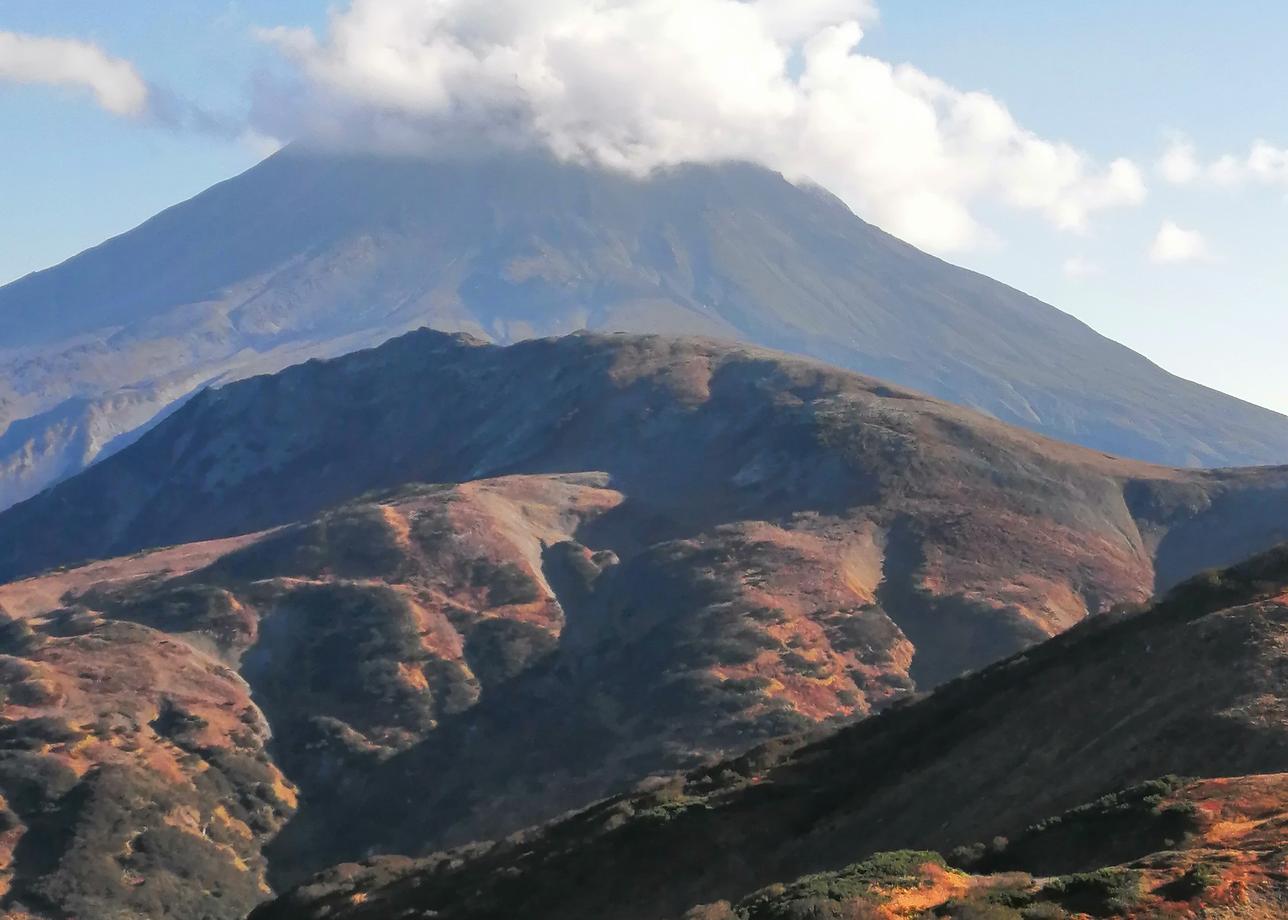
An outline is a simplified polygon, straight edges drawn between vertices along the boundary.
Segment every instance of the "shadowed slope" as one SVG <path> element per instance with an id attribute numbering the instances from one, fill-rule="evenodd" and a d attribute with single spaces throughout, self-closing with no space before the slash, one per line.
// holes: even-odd
<path id="1" fill-rule="evenodd" d="M 943 687 L 931 697 L 814 741 L 778 744 L 633 794 L 611 799 L 559 822 L 497 844 L 413 861 L 377 861 L 368 868 L 341 866 L 256 914 L 255 919 L 414 916 L 417 911 L 448 919 L 511 917 L 520 904 L 525 917 L 675 918 L 697 903 L 741 902 L 736 917 L 907 917 L 943 904 L 942 916 L 976 916 L 960 904 L 984 887 L 1010 887 L 1009 909 L 984 916 L 1015 917 L 1037 901 L 1055 906 L 1038 916 L 1126 916 L 1148 909 L 1183 911 L 1199 903 L 1236 905 L 1281 894 L 1288 829 L 1282 778 L 1256 777 L 1288 767 L 1284 677 L 1288 634 L 1288 553 L 1282 549 L 1226 572 L 1188 583 L 1143 613 L 1100 618 L 1007 661 Z M 1038 875 L 1073 873 L 1133 860 L 1125 868 L 1044 880 L 935 875 L 933 853 L 882 859 L 752 896 L 751 891 L 777 880 L 843 867 L 875 852 L 901 847 L 950 849 L 998 835 L 1012 840 L 961 851 L 978 871 L 1023 870 Z M 1205 777 L 1246 777 L 1224 782 L 1125 788 L 1169 772 Z M 1100 795 L 1127 789 L 1055 821 L 1034 823 Z M 928 895 L 902 912 L 893 896 L 900 889 Z M 688 916 L 735 917 L 726 904 Z"/>

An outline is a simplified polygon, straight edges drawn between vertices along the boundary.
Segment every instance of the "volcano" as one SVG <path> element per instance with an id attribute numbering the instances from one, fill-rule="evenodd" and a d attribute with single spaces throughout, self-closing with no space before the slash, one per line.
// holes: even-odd
<path id="1" fill-rule="evenodd" d="M 0 508 L 15 503 L 126 445 L 204 386 L 371 346 L 422 325 L 503 343 L 583 329 L 714 336 L 811 356 L 990 414 L 1003 421 L 1103 451 L 1175 466 L 1280 464 L 1288 458 L 1288 418 L 1173 376 L 1062 312 L 995 281 L 937 260 L 864 222 L 832 195 L 743 163 L 676 167 L 641 178 L 529 154 L 500 154 L 466 161 L 323 154 L 289 147 L 250 170 L 83 254 L 0 289 Z"/>

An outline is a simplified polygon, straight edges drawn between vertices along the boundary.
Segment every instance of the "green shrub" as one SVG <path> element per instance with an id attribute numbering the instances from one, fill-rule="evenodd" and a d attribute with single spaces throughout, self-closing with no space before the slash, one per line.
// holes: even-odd
<path id="1" fill-rule="evenodd" d="M 739 905 L 739 915 L 754 920 L 788 920 L 795 917 L 824 916 L 830 917 L 836 915 L 823 909 L 826 904 L 857 901 L 877 902 L 882 898 L 875 889 L 911 888 L 922 884 L 922 868 L 929 864 L 946 867 L 943 857 L 931 851 L 900 850 L 875 854 L 868 859 L 835 872 L 820 873 L 803 877 L 788 885 L 775 885 L 754 894 Z M 807 907 L 810 912 L 800 912 Z"/>
<path id="2" fill-rule="evenodd" d="M 1122 913 L 1132 910 L 1139 902 L 1143 894 L 1143 875 L 1140 871 L 1120 868 L 1105 868 L 1090 872 L 1063 876 L 1050 880 L 1040 893 L 1042 898 L 1056 902 L 1067 909 L 1099 915 L 1109 913 Z"/>
<path id="3" fill-rule="evenodd" d="M 950 906 L 948 916 L 954 920 L 1022 920 L 1022 914 L 1015 908 L 998 904 L 973 902 Z"/>
<path id="4" fill-rule="evenodd" d="M 1221 872 L 1217 867 L 1205 862 L 1198 862 L 1189 868 L 1185 874 L 1162 888 L 1159 893 L 1171 901 L 1186 901 L 1199 896 L 1208 890 L 1217 886 L 1221 880 Z"/>
<path id="5" fill-rule="evenodd" d="M 1068 915 L 1066 911 L 1054 904 L 1046 903 L 1033 905 L 1020 910 L 1022 920 L 1064 920 Z"/>

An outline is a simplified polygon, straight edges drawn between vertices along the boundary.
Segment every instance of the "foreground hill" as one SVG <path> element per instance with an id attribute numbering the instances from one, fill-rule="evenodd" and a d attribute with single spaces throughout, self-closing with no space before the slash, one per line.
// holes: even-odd
<path id="1" fill-rule="evenodd" d="M 1276 540 L 1288 518 L 1288 470 L 1178 471 L 1119 460 L 1055 442 L 867 378 L 769 352 L 701 340 L 584 335 L 504 347 L 423 331 L 374 350 L 205 393 L 121 454 L 0 517 L 11 571 L 130 551 L 133 555 L 47 571 L 0 587 L 5 734 L 0 737 L 0 793 L 6 801 L 7 901 L 43 916 L 239 917 L 261 897 L 326 865 L 373 852 L 419 852 L 510 833 L 621 790 L 657 771 L 687 770 L 775 737 L 857 720 L 1123 604 L 1144 603 L 1158 585 Z"/>
<path id="2" fill-rule="evenodd" d="M 742 757 L 611 799 L 539 830 L 421 860 L 391 859 L 337 867 L 253 915 L 255 920 L 432 916 L 449 920 L 513 917 L 726 920 L 922 917 L 999 918 L 1132 917 L 1263 917 L 1281 917 L 1288 892 L 1288 736 L 1285 707 L 1288 639 L 1288 551 L 1280 550 L 1224 573 L 1186 584 L 1145 612 L 1098 618 L 1028 652 L 949 684 L 928 698 L 818 739 L 776 743 Z M 942 853 L 967 871 L 948 869 Z"/>
<path id="3" fill-rule="evenodd" d="M 0 508 L 15 503 L 123 446 L 203 386 L 370 346 L 421 325 L 502 341 L 589 329 L 715 335 L 810 355 L 992 414 L 1002 420 L 1113 453 L 1177 465 L 1216 466 L 1288 462 L 1288 418 L 1174 377 L 1059 311 L 992 280 L 936 260 L 861 221 L 835 198 L 747 164 L 696 166 L 663 171 L 643 180 L 532 156 L 485 158 L 466 162 L 329 156 L 290 149 L 74 259 L 0 289 Z"/>

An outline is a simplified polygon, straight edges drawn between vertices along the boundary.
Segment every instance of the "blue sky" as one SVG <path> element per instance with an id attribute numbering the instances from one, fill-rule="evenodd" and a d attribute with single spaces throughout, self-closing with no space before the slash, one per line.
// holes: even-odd
<path id="1" fill-rule="evenodd" d="M 953 3 L 940 0 L 907 0 L 882 6 L 882 27 L 872 32 L 872 51 L 892 59 L 912 61 L 955 84 L 990 91 L 1005 101 L 1019 121 L 1044 134 L 1064 137 L 1102 157 L 1129 155 L 1149 169 L 1149 195 L 1143 207 L 1100 219 L 1085 240 L 1043 232 L 1029 221 L 1007 225 L 1002 248 L 953 258 L 1057 305 L 1178 374 L 1288 413 L 1288 188 L 1174 188 L 1151 173 L 1172 132 L 1184 133 L 1208 156 L 1246 149 L 1257 137 L 1288 146 L 1288 109 L 1282 97 L 1288 73 L 1282 37 L 1288 33 L 1288 5 L 1240 0 L 1225 3 L 1091 0 L 1069 3 L 1020 4 L 999 0 Z M 1213 249 L 1210 262 L 1157 266 L 1144 257 L 1150 240 L 1164 218 L 1201 231 Z M 1094 261 L 1101 269 L 1093 277 L 1065 278 L 1062 263 L 1075 255 Z"/>
<path id="2" fill-rule="evenodd" d="M 1007 200 L 1004 175 L 968 199 L 971 216 L 987 230 L 964 244 L 930 248 L 1053 303 L 1183 376 L 1288 412 L 1288 375 L 1282 363 L 1288 335 L 1288 181 L 1217 181 L 1209 165 L 1226 154 L 1244 159 L 1256 140 L 1288 149 L 1288 108 L 1283 105 L 1288 4 L 1084 0 L 1076 4 L 1021 4 L 1008 0 L 887 0 L 863 26 L 861 54 L 896 64 L 906 62 L 960 91 L 979 91 L 1004 105 L 1024 131 L 1080 150 L 1094 172 L 1123 157 L 1139 168 L 1144 193 L 1088 213 L 1084 227 L 1071 231 Z M 58 262 L 247 167 L 264 154 L 264 142 L 248 132 L 257 88 L 326 58 L 313 51 L 292 62 L 281 47 L 251 37 L 254 27 L 310 27 L 325 42 L 328 5 L 308 0 L 245 3 L 121 0 L 10 0 L 0 5 L 0 32 L 81 39 L 133 65 L 156 99 L 211 116 L 212 125 L 171 124 L 109 112 L 87 92 L 4 79 L 0 58 L 0 201 L 0 282 Z M 1183 183 L 1169 181 L 1156 164 L 1180 136 L 1190 143 L 1201 174 Z M 891 204 L 870 187 L 871 172 L 861 174 L 847 197 L 860 213 L 890 227 Z M 1153 255 L 1163 223 L 1174 224 L 1182 235 Z M 327 78 L 342 84 L 350 72 Z"/>

